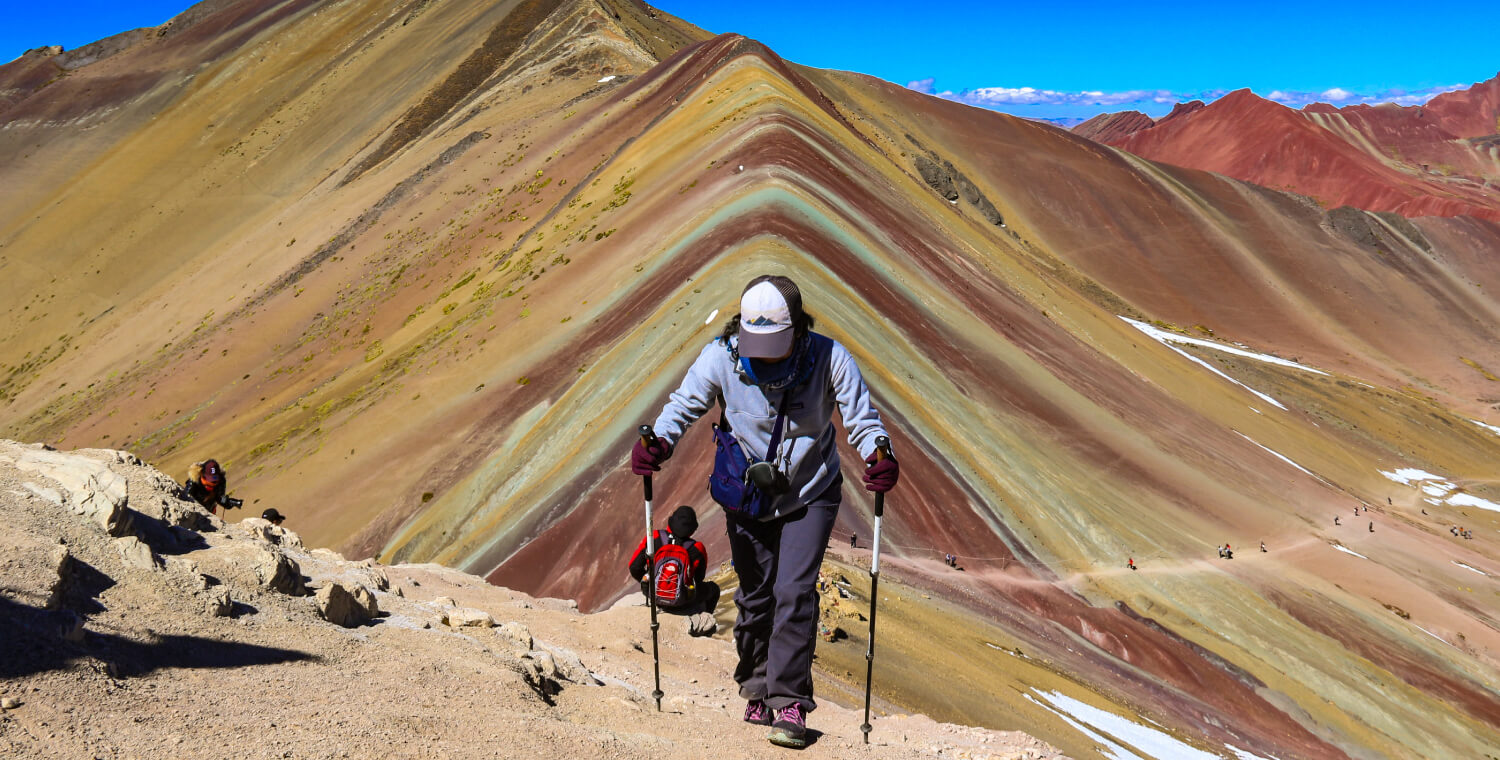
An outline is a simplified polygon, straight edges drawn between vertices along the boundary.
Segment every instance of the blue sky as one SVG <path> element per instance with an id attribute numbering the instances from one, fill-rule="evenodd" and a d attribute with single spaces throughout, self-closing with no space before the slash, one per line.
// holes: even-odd
<path id="1" fill-rule="evenodd" d="M 1209 2 L 1120 3 L 1079 0 L 1071 3 L 927 2 L 800 0 L 656 0 L 655 5 L 713 32 L 740 32 L 761 40 L 790 60 L 808 65 L 857 71 L 965 102 L 1029 116 L 1084 117 L 1104 111 L 1134 109 L 1160 115 L 1181 99 L 1210 98 L 1242 86 L 1296 107 L 1319 99 L 1340 104 L 1386 101 L 1423 102 L 1434 93 L 1494 77 L 1500 66 L 1493 26 L 1441 6 L 1375 1 L 1271 2 L 1235 7 Z M 190 5 L 186 0 L 73 0 L 67 3 L 2 0 L 5 24 L 0 25 L 0 61 L 9 60 L 29 48 L 51 43 L 73 48 L 126 29 L 158 25 Z"/>

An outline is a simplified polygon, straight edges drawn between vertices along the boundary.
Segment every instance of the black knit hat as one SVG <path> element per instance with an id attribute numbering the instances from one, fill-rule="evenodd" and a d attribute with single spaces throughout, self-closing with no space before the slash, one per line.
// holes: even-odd
<path id="1" fill-rule="evenodd" d="M 690 537 L 697 528 L 698 523 L 695 511 L 691 506 L 684 505 L 677 508 L 669 518 L 668 523 L 669 531 L 675 539 L 684 539 Z"/>

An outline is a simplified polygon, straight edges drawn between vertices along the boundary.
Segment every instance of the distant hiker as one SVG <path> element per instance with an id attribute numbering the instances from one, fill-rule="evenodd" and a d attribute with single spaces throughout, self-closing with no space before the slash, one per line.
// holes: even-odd
<path id="1" fill-rule="evenodd" d="M 1374 532 L 1373 524 L 1372 520 L 1369 524 L 1369 532 Z"/>
<path id="2" fill-rule="evenodd" d="M 279 527 L 284 522 L 285 518 L 279 511 L 274 508 L 269 508 L 264 511 L 261 517 L 274 525 Z"/>
<path id="3" fill-rule="evenodd" d="M 1133 560 L 1133 557 L 1128 559 L 1127 566 L 1130 570 L 1134 571 L 1138 569 L 1137 568 Z"/>
<path id="4" fill-rule="evenodd" d="M 734 634 L 739 660 L 733 676 L 747 702 L 744 721 L 773 726 L 772 743 L 794 747 L 806 746 L 806 713 L 816 710 L 811 669 L 819 609 L 814 582 L 841 503 L 842 478 L 833 415 L 839 413 L 850 442 L 869 465 L 864 474 L 865 489 L 885 493 L 895 486 L 900 472 L 895 458 L 876 459 L 876 438 L 888 435 L 852 354 L 835 340 L 811 331 L 815 320 L 804 310 L 800 290 L 788 277 L 763 275 L 752 279 L 741 294 L 740 312 L 727 322 L 721 335 L 703 348 L 678 389 L 674 391 L 653 426 L 658 444 L 650 447 L 638 441 L 632 453 L 632 472 L 645 475 L 657 471 L 690 426 L 719 402 L 722 416 L 714 432 L 719 453 L 709 487 L 725 510 L 728 537 L 740 583 L 735 599 L 738 611 Z M 746 458 L 754 489 L 746 499 L 744 477 L 734 477 L 737 454 Z"/>
<path id="5" fill-rule="evenodd" d="M 1361 505 L 1361 511 L 1364 512 L 1368 512 L 1368 506 L 1366 505 Z"/>
<path id="6" fill-rule="evenodd" d="M 1387 497 L 1388 505 L 1393 505 L 1393 504 L 1390 497 Z"/>
<path id="7" fill-rule="evenodd" d="M 1334 524 L 1337 526 L 1341 524 L 1340 522 L 1340 518 L 1336 515 L 1334 519 Z"/>
<path id="8" fill-rule="evenodd" d="M 242 500 L 227 497 L 227 477 L 225 472 L 216 460 L 210 459 L 190 465 L 187 478 L 180 493 L 181 497 L 196 502 L 216 514 L 218 506 L 223 506 L 226 510 L 242 506 Z"/>
<path id="9" fill-rule="evenodd" d="M 945 564 L 951 568 L 956 568 L 956 556 L 948 552 L 945 556 Z"/>
<path id="10" fill-rule="evenodd" d="M 695 636 L 711 635 L 718 629 L 713 614 L 721 594 L 717 584 L 706 580 L 707 557 L 705 546 L 691 537 L 699 525 L 693 507 L 684 505 L 675 510 L 668 520 L 668 531 L 655 530 L 655 597 L 659 610 L 689 615 L 689 633 Z M 650 595 L 653 589 L 647 585 L 648 560 L 646 550 L 647 539 L 643 539 L 629 562 L 629 572 L 634 579 L 641 583 L 643 593 Z"/>
<path id="11" fill-rule="evenodd" d="M 851 548 L 857 548 L 857 534 L 851 533 L 849 544 Z"/>
<path id="12" fill-rule="evenodd" d="M 1263 540 L 1260 543 L 1260 552 L 1265 553 L 1267 552 L 1267 548 Z"/>
<path id="13" fill-rule="evenodd" d="M 1223 545 L 1219 545 L 1217 548 L 1218 557 L 1222 559 L 1225 555 L 1225 549 Z"/>
<path id="14" fill-rule="evenodd" d="M 1224 559 L 1233 559 L 1233 553 L 1230 546 L 1227 542 L 1224 546 Z"/>
<path id="15" fill-rule="evenodd" d="M 1459 536 L 1459 528 L 1456 526 L 1452 526 L 1450 529 L 1450 533 L 1456 537 Z"/>

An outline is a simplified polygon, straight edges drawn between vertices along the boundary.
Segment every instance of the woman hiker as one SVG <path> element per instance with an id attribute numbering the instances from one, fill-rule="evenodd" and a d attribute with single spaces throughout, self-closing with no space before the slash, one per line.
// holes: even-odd
<path id="1" fill-rule="evenodd" d="M 840 343 L 812 331 L 814 319 L 804 310 L 799 289 L 788 277 L 764 275 L 751 280 L 742 293 L 740 312 L 728 321 L 722 334 L 704 348 L 654 423 L 655 441 L 637 441 L 631 456 L 632 472 L 645 476 L 659 470 L 689 426 L 719 403 L 731 434 L 751 461 L 765 459 L 775 466 L 779 495 L 770 496 L 763 514 L 753 519 L 726 508 L 727 532 L 739 587 L 734 597 L 738 611 L 734 634 L 739 661 L 733 676 L 747 702 L 744 721 L 772 727 L 771 742 L 786 747 L 806 746 L 806 714 L 816 709 L 811 671 L 818 616 L 817 576 L 841 501 L 842 479 L 832 416 L 837 409 L 852 444 L 869 465 L 863 477 L 867 491 L 886 492 L 895 486 L 900 471 L 894 457 L 876 457 L 876 438 L 888 435 L 853 358 Z"/>

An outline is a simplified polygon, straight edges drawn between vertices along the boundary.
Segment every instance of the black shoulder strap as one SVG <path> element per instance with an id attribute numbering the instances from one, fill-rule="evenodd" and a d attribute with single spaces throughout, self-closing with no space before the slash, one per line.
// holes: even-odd
<path id="1" fill-rule="evenodd" d="M 782 439 L 787 412 L 787 393 L 783 393 L 778 405 L 779 409 L 777 418 L 774 424 L 772 433 L 767 452 L 763 461 L 774 463 L 776 454 Z"/>

